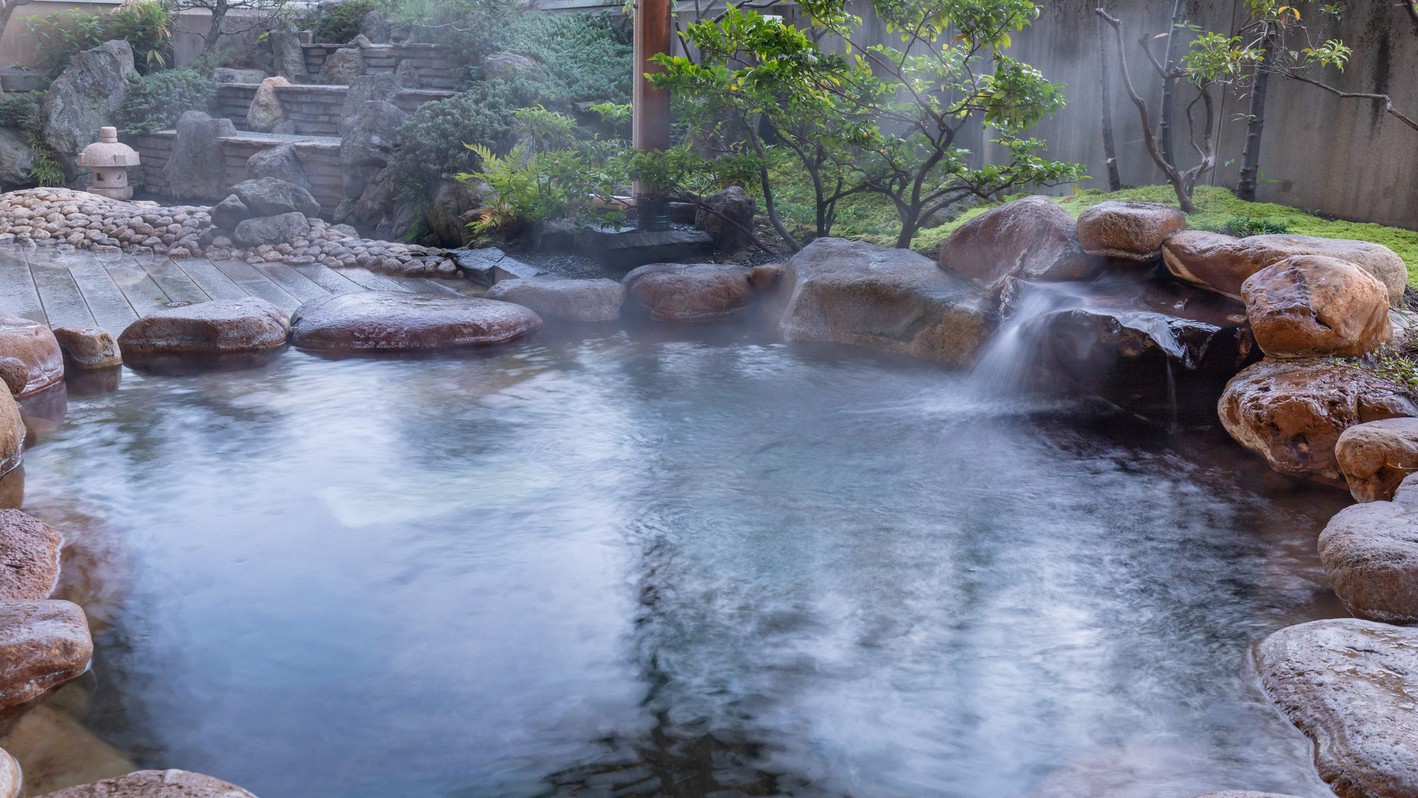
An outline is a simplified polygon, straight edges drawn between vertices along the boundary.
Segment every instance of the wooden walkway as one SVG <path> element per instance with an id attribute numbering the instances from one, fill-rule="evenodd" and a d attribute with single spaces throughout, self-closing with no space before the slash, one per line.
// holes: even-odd
<path id="1" fill-rule="evenodd" d="M 0 246 L 0 310 L 58 327 L 96 325 L 117 335 L 139 317 L 166 307 L 218 299 L 258 296 L 290 312 L 306 301 L 331 295 L 371 290 L 401 291 L 428 294 L 457 295 L 473 288 L 467 281 L 385 276 L 363 269 L 331 269 L 322 265 L 250 264 L 240 261 L 212 261 L 200 258 L 174 260 L 160 257 L 113 254 L 100 255 L 85 251 L 60 252 L 51 247 Z"/>

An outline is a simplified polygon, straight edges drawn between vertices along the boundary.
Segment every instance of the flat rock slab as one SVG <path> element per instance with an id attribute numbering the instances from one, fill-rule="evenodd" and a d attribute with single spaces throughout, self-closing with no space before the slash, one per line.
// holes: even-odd
<path id="1" fill-rule="evenodd" d="M 1241 298 L 1243 283 L 1256 272 L 1295 255 L 1320 255 L 1347 261 L 1384 283 L 1390 305 L 1398 306 L 1407 284 L 1407 270 L 1404 261 L 1393 251 L 1381 245 L 1361 241 L 1280 234 L 1239 238 L 1205 231 L 1183 231 L 1169 238 L 1164 246 L 1164 261 L 1169 272 L 1180 279 L 1235 298 Z"/>
<path id="2" fill-rule="evenodd" d="M 408 351 L 493 345 L 516 339 L 541 327 L 542 319 L 533 311 L 520 305 L 492 300 L 452 297 L 435 297 L 393 292 L 369 292 L 337 295 L 303 304 L 292 317 L 292 343 L 299 348 L 331 352 L 384 351 Z"/>
<path id="3" fill-rule="evenodd" d="M 240 299 L 216 300 L 163 310 L 135 321 L 120 336 L 118 343 L 126 357 L 174 355 L 194 355 L 262 352 L 277 348 L 285 344 L 290 328 L 290 316 L 272 303 L 251 296 Z"/>
<path id="4" fill-rule="evenodd" d="M 64 364 L 62 351 L 53 333 L 47 326 L 22 317 L 0 314 L 0 357 L 17 361 L 13 369 L 13 374 L 6 377 L 6 382 L 17 396 L 26 396 L 43 390 L 63 380 L 64 374 Z"/>
<path id="5" fill-rule="evenodd" d="M 1314 759 L 1321 777 L 1341 798 L 1410 798 L 1418 794 L 1418 676 L 1418 630 L 1353 619 L 1317 621 L 1283 629 L 1262 640 L 1252 652 L 1264 688 L 1274 702 L 1315 744 Z"/>
<path id="6" fill-rule="evenodd" d="M 83 674 L 88 668 L 94 650 L 86 619 L 81 608 L 71 602 L 54 600 L 0 601 L 0 717 L 9 716 L 33 704 L 61 685 Z"/>
<path id="7" fill-rule="evenodd" d="M 1418 624 L 1418 478 L 1408 478 L 1393 501 L 1375 501 L 1347 507 L 1332 518 L 1318 538 L 1319 553 L 1333 588 L 1350 612 L 1360 618 L 1398 624 Z"/>
<path id="8" fill-rule="evenodd" d="M 53 592 L 58 580 L 63 537 L 58 531 L 38 519 L 16 509 L 2 509 L 0 513 L 0 600 L 45 599 Z"/>
<path id="9" fill-rule="evenodd" d="M 116 778 L 67 788 L 46 794 L 40 798 L 257 798 L 254 794 L 232 784 L 206 775 L 174 769 L 161 771 L 155 770 L 136 771 Z"/>
<path id="10" fill-rule="evenodd" d="M 643 266 L 628 273 L 623 280 L 628 301 L 645 312 L 656 321 L 689 323 L 715 321 L 729 318 L 751 305 L 757 296 L 750 269 L 732 265 L 663 263 Z"/>
<path id="11" fill-rule="evenodd" d="M 1360 502 L 1386 501 L 1392 499 L 1396 491 L 1408 475 L 1418 471 L 1418 418 L 1395 418 L 1359 424 L 1344 431 L 1336 443 L 1336 458 L 1354 499 Z"/>
<path id="12" fill-rule="evenodd" d="M 607 322 L 619 319 L 626 288 L 621 283 L 608 279 L 565 279 L 537 277 L 526 279 L 514 279 L 498 282 L 487 291 L 484 298 L 514 303 L 531 309 L 546 320 L 589 323 Z"/>

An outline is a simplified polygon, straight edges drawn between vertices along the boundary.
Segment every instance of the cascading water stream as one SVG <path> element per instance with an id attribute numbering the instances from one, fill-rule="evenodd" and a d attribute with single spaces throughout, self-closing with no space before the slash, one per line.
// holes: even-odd
<path id="1" fill-rule="evenodd" d="M 1016 397 L 1038 387 L 1036 383 L 1041 362 L 1040 339 L 1031 331 L 1031 323 L 1046 315 L 1088 305 L 1091 283 L 1075 282 L 1047 284 L 1016 284 L 1005 290 L 1007 294 L 1021 288 L 1014 301 L 1005 300 L 1005 314 L 995 334 L 986 345 L 970 373 L 969 382 L 976 390 L 997 397 Z"/>

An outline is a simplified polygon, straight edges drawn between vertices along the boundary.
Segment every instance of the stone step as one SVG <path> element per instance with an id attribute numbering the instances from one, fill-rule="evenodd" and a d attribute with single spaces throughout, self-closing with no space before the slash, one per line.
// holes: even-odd
<path id="1" fill-rule="evenodd" d="M 277 94 L 288 119 L 294 121 L 297 133 L 321 136 L 338 136 L 339 121 L 349 86 L 304 84 L 277 88 Z M 229 83 L 219 85 L 213 116 L 229 118 L 239 129 L 245 126 L 246 115 L 259 84 L 241 83 Z M 411 113 L 424 103 L 454 97 L 454 92 L 435 89 L 404 89 L 395 97 L 394 104 L 407 113 Z"/>

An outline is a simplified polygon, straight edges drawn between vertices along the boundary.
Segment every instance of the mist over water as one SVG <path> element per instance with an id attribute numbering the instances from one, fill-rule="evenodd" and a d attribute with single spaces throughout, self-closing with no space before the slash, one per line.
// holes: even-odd
<path id="1" fill-rule="evenodd" d="M 1335 613 L 1314 552 L 1315 534 L 1344 497 L 1285 482 L 1210 432 L 1173 437 L 1096 410 L 1026 402 L 980 391 L 974 377 L 858 351 L 791 345 L 727 331 L 695 340 L 616 334 L 572 342 L 543 337 L 486 355 L 410 360 L 325 360 L 292 351 L 264 370 L 172 378 L 126 375 L 118 393 L 71 400 L 65 426 L 27 457 L 28 510 L 67 527 L 77 552 L 104 552 L 85 588 L 100 626 L 86 725 L 146 766 L 189 768 L 229 779 L 264 797 L 533 795 L 1188 796 L 1207 789 L 1242 788 L 1325 796 L 1304 740 L 1262 697 L 1244 661 L 1251 642 L 1285 625 Z"/>

